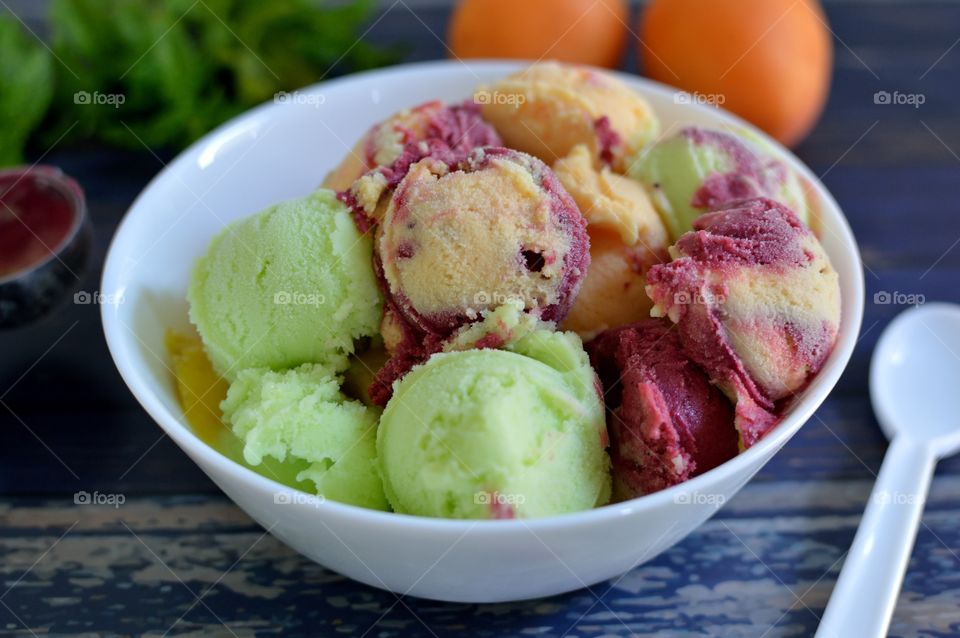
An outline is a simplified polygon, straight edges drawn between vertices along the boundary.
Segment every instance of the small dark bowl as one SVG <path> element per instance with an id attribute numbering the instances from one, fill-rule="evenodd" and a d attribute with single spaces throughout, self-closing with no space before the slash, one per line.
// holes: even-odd
<path id="1" fill-rule="evenodd" d="M 83 191 L 78 184 L 55 167 L 37 166 L 0 171 L 0 330 L 14 328 L 34 321 L 47 313 L 56 305 L 79 289 L 92 250 L 93 238 L 92 226 L 89 220 Z M 63 228 L 45 241 L 37 229 L 41 221 L 59 224 Z"/>

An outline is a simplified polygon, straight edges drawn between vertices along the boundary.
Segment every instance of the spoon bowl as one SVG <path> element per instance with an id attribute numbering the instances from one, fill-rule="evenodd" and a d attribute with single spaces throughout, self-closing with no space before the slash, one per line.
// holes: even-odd
<path id="1" fill-rule="evenodd" d="M 901 436 L 930 444 L 940 459 L 960 451 L 960 305 L 933 303 L 910 309 L 897 317 L 886 330 L 879 341 L 871 363 L 870 388 L 873 407 L 879 423 L 888 439 Z"/>

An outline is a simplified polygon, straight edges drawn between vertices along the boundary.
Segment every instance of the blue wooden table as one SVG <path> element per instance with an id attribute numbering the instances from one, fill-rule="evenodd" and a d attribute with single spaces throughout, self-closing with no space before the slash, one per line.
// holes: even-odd
<path id="1" fill-rule="evenodd" d="M 813 633 L 849 546 L 885 448 L 866 395 L 869 356 L 884 325 L 901 310 L 900 295 L 921 295 L 927 300 L 960 301 L 960 3 L 917 0 L 874 2 L 838 0 L 826 3 L 837 46 L 835 81 L 826 116 L 797 153 L 821 176 L 842 205 L 859 239 L 865 262 L 868 297 L 862 335 L 853 360 L 834 393 L 798 435 L 720 514 L 675 548 L 621 578 L 582 591 L 539 601 L 481 606 L 444 604 L 396 596 L 362 586 L 312 564 L 273 539 L 228 501 L 153 424 L 125 388 L 108 358 L 95 305 L 70 305 L 41 323 L 0 337 L 0 635 L 84 635 L 523 636 L 807 636 Z M 960 636 L 960 460 L 940 464 L 891 630 L 894 636 Z M 100 249 L 83 289 L 95 292 L 105 245 L 135 195 L 162 165 L 151 155 L 53 148 L 43 161 L 59 164 L 86 186 Z M 441 57 L 443 48 L 431 32 L 442 33 L 445 9 L 411 8 L 401 2 L 367 36 L 382 42 L 414 39 L 409 60 Z M 924 94 L 922 107 L 875 103 L 877 91 Z M 76 505 L 77 491 L 122 496 L 123 504 Z"/>

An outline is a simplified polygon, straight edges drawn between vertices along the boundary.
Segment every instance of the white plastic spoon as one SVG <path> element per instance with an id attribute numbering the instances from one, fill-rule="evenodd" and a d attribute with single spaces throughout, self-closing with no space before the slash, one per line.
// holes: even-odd
<path id="1" fill-rule="evenodd" d="M 882 335 L 872 358 L 870 374 L 870 393 L 875 414 L 885 434 L 891 441 L 865 512 L 817 632 L 817 638 L 869 638 L 886 636 L 916 535 L 937 460 L 960 451 L 960 306 L 936 303 L 910 309 L 896 318 Z"/>

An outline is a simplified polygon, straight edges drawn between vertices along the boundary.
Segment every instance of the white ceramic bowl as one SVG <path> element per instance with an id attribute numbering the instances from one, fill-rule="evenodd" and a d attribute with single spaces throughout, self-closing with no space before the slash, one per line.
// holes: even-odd
<path id="1" fill-rule="evenodd" d="M 104 330 L 115 364 L 137 399 L 166 432 L 241 508 L 288 545 L 324 566 L 362 582 L 399 593 L 449 601 L 482 602 L 524 599 L 566 592 L 616 576 L 652 558 L 685 537 L 729 500 L 803 425 L 836 384 L 854 348 L 863 310 L 863 282 L 859 254 L 852 232 L 833 198 L 800 161 L 782 149 L 783 158 L 811 182 L 822 213 L 822 242 L 841 278 L 843 316 L 838 345 L 823 370 L 780 425 L 755 446 L 723 465 L 681 485 L 645 497 L 584 512 L 536 520 L 480 521 L 441 520 L 372 511 L 333 502 L 314 503 L 299 493 L 240 466 L 206 445 L 185 425 L 164 351 L 164 330 L 187 325 L 185 293 L 191 266 L 223 224 L 254 213 L 272 203 L 310 193 L 371 124 L 398 110 L 434 98 L 457 102 L 470 96 L 476 84 L 492 81 L 519 68 L 517 63 L 462 63 L 444 61 L 395 67 L 326 82 L 287 96 L 284 102 L 264 105 L 218 128 L 180 155 L 153 180 L 132 206 L 114 238 L 104 270 L 102 292 L 124 302 L 102 307 Z M 677 97 L 674 90 L 635 76 L 620 77 L 650 100 L 665 128 L 688 123 L 721 126 L 749 126 L 727 113 Z"/>

